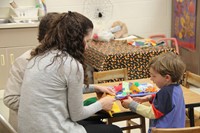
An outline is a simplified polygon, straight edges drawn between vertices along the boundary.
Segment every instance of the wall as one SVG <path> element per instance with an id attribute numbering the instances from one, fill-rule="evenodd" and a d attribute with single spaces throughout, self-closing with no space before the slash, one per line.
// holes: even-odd
<path id="1" fill-rule="evenodd" d="M 150 34 L 163 33 L 170 37 L 171 33 L 171 0 L 110 0 L 113 6 L 112 15 L 107 21 L 97 22 L 96 21 L 92 19 L 96 26 L 101 27 L 100 28 L 104 27 L 105 28 L 109 27 L 113 22 L 117 20 L 121 20 L 122 22 L 126 23 L 129 31 L 129 34 L 136 34 L 144 37 L 148 37 Z M 61 12 L 65 12 L 69 10 L 79 12 L 91 18 L 89 14 L 85 14 L 84 11 L 85 3 L 84 5 L 85 0 L 60 0 L 56 1 L 52 0 L 46 0 L 46 4 L 47 6 L 48 12 L 54 12 L 52 11 Z M 33 6 L 35 5 L 35 1 L 33 0 L 15 0 L 16 3 L 20 6 Z M 8 0 L 1 0 L 0 3 L 0 7 L 5 7 L 9 6 Z M 98 5 L 102 3 L 103 0 L 95 0 L 100 3 Z M 95 6 L 91 6 L 90 5 L 91 9 L 96 9 Z M 90 1 L 96 1 L 94 0 L 87 0 Z"/>

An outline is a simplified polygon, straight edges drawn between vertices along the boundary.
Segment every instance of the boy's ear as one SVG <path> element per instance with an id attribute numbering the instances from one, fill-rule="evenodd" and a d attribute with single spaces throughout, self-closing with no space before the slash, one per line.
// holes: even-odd
<path id="1" fill-rule="evenodd" d="M 166 77 L 165 75 L 166 80 L 171 81 L 171 76 L 167 74 Z"/>

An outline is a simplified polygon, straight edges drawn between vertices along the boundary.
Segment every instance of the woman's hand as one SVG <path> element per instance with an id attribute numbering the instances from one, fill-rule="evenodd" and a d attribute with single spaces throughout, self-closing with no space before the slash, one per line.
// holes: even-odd
<path id="1" fill-rule="evenodd" d="M 116 95 L 116 93 L 111 87 L 101 86 L 95 86 L 94 88 L 97 94 L 98 99 L 99 98 L 103 97 L 103 93 L 104 94 L 112 95 L 112 96 Z"/>
<path id="2" fill-rule="evenodd" d="M 115 95 L 116 92 L 114 91 L 115 90 L 110 87 L 102 86 L 96 86 L 94 87 L 96 92 L 98 93 L 99 92 L 106 93 L 110 95 Z"/>
<path id="3" fill-rule="evenodd" d="M 112 108 L 113 104 L 115 100 L 115 98 L 111 96 L 106 96 L 102 98 L 98 101 L 101 103 L 102 107 L 103 110 L 110 111 Z"/>

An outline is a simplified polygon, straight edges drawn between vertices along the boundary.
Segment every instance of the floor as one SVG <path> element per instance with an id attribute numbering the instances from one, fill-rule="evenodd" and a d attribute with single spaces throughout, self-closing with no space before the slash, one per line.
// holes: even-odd
<path id="1" fill-rule="evenodd" d="M 9 116 L 9 109 L 4 105 L 3 101 L 2 97 L 3 99 L 3 92 L 5 91 L 1 90 L 0 91 L 0 112 L 7 120 Z M 198 88 L 191 86 L 190 89 L 195 92 L 199 94 L 200 94 L 200 88 Z M 119 126 L 124 126 L 125 125 L 125 121 L 121 122 L 114 123 Z M 140 130 L 139 129 L 135 129 L 130 132 L 132 133 L 140 133 Z M 146 119 L 146 130 L 148 130 L 149 121 L 150 120 Z M 135 119 L 132 121 L 139 122 L 139 119 Z M 199 108 L 194 108 L 199 111 L 200 111 L 200 106 Z M 123 132 L 126 133 L 126 131 Z"/>

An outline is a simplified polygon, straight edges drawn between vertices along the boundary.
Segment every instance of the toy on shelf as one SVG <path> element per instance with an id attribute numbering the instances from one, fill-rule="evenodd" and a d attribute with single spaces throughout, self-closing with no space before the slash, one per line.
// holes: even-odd
<path id="1" fill-rule="evenodd" d="M 127 96 L 135 97 L 138 96 L 143 96 L 153 94 L 155 94 L 158 90 L 153 84 L 147 83 L 143 83 L 141 84 L 137 82 L 132 83 L 130 82 L 124 82 L 120 83 L 118 86 L 114 86 L 114 90 L 115 89 L 117 93 L 116 95 L 116 99 L 120 100 L 126 98 L 127 98 Z"/>
<path id="2" fill-rule="evenodd" d="M 103 41 L 108 42 L 112 40 L 122 38 L 127 36 L 128 32 L 128 30 L 126 24 L 120 21 L 115 21 L 110 28 L 106 29 L 107 30 L 102 30 L 102 28 L 98 29 L 99 28 L 95 28 L 94 33 L 92 38 L 94 39 L 92 40 L 99 41 Z"/>
<path id="3" fill-rule="evenodd" d="M 156 41 L 155 41 L 151 39 L 135 39 L 137 40 L 128 41 L 128 44 L 133 46 L 140 47 L 144 47 L 157 46 L 157 45 Z"/>

